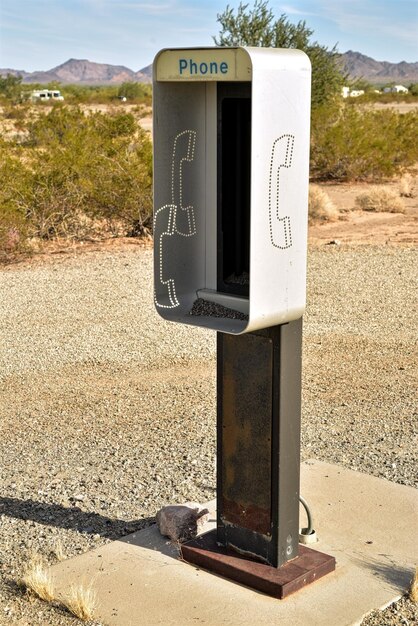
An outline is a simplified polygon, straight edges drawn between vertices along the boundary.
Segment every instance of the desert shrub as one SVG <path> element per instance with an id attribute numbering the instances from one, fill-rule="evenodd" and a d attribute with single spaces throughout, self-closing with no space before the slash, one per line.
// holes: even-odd
<path id="1" fill-rule="evenodd" d="M 309 189 L 309 204 L 308 211 L 310 223 L 321 221 L 336 221 L 339 217 L 339 211 L 325 191 L 318 186 L 310 184 Z"/>
<path id="2" fill-rule="evenodd" d="M 149 105 L 151 104 L 151 86 L 146 84 L 135 82 L 125 82 L 119 87 L 118 92 L 118 97 L 126 97 L 129 102 L 138 103 L 143 103 Z"/>
<path id="3" fill-rule="evenodd" d="M 30 173 L 19 158 L 19 149 L 12 150 L 7 142 L 0 140 L 0 259 L 3 259 L 24 248 L 27 234 L 27 223 L 25 213 L 26 200 L 29 194 L 30 184 Z"/>
<path id="4" fill-rule="evenodd" d="M 8 73 L 6 76 L 0 76 L 0 99 L 7 102 L 7 101 L 15 104 L 21 101 L 21 93 L 22 89 L 21 85 L 22 81 L 22 77 L 13 75 Z"/>
<path id="5" fill-rule="evenodd" d="M 128 235 L 140 235 L 149 231 L 152 223 L 151 170 L 152 158 L 150 141 L 146 132 L 139 127 L 131 114 L 117 113 L 110 115 L 101 113 L 87 114 L 77 108 L 63 106 L 54 108 L 28 124 L 26 143 L 18 149 L 10 142 L 3 142 L 3 151 L 7 154 L 0 169 L 0 213 L 2 221 L 0 246 L 4 247 L 12 229 L 18 229 L 20 233 L 46 239 L 58 236 L 84 238 L 97 232 L 98 227 L 107 232 Z"/>
<path id="6" fill-rule="evenodd" d="M 405 207 L 402 200 L 395 191 L 388 187 L 382 186 L 377 186 L 356 197 L 355 202 L 356 206 L 366 211 L 401 213 L 405 213 Z"/>
<path id="7" fill-rule="evenodd" d="M 61 93 L 65 99 L 66 104 L 108 104 L 117 99 L 117 93 L 118 87 L 114 85 L 81 85 L 69 84 L 60 86 Z"/>
<path id="8" fill-rule="evenodd" d="M 73 84 L 63 85 L 59 87 L 63 96 L 67 104 L 115 104 L 119 102 L 119 96 L 125 96 L 130 103 L 139 104 L 145 104 L 148 106 L 151 104 L 152 88 L 150 84 L 137 83 L 133 82 L 131 83 L 124 83 L 121 85 L 77 85 Z"/>
<path id="9" fill-rule="evenodd" d="M 30 107 L 28 103 L 19 104 L 15 104 L 5 103 L 2 107 L 2 118 L 8 120 L 13 120 L 14 127 L 18 130 L 23 130 L 26 126 L 27 121 Z"/>
<path id="10" fill-rule="evenodd" d="M 401 197 L 406 197 L 410 198 L 414 196 L 413 187 L 413 178 L 411 174 L 407 172 L 402 177 L 399 182 L 399 192 Z"/>
<path id="11" fill-rule="evenodd" d="M 20 213 L 7 206 L 5 207 L 0 207 L 0 260 L 5 260 L 11 257 L 16 253 L 21 251 L 25 248 L 26 234 L 27 232 L 25 220 Z"/>
<path id="12" fill-rule="evenodd" d="M 393 110 L 373 111 L 350 106 L 324 107 L 314 111 L 312 118 L 311 159 L 311 173 L 314 179 L 346 181 L 355 180 L 380 180 L 390 177 L 411 166 L 418 160 L 418 145 L 416 138 L 418 131 L 418 112 L 399 114 Z"/>
<path id="13" fill-rule="evenodd" d="M 151 225 L 151 146 L 147 134 L 138 127 L 133 116 L 125 113 L 112 115 L 98 113 L 87 115 L 78 110 L 68 111 L 61 109 L 53 112 L 32 128 L 31 139 L 39 141 L 43 149 L 40 155 L 45 164 L 43 168 L 39 169 L 35 187 L 40 193 L 34 207 L 52 209 L 51 197 L 54 196 L 59 205 L 54 222 L 67 234 L 75 213 L 83 212 L 87 217 L 97 220 L 105 220 L 108 227 L 113 230 L 122 226 L 126 234 L 141 234 Z"/>

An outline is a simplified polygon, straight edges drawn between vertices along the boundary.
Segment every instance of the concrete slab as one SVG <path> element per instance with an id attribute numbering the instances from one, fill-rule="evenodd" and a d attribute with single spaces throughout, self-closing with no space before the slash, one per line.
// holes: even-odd
<path id="1" fill-rule="evenodd" d="M 184 626 L 200 623 L 210 626 L 271 626 L 276 623 L 297 626 L 349 626 L 359 624 L 365 614 L 374 609 L 383 607 L 396 599 L 407 589 L 416 565 L 416 523 L 418 511 L 418 496 L 414 489 L 322 462 L 310 461 L 302 465 L 301 492 L 312 508 L 319 541 L 314 547 L 336 557 L 337 563 L 336 571 L 284 600 L 279 601 L 180 561 L 177 548 L 162 538 L 154 526 L 54 566 L 52 572 L 58 589 L 62 594 L 74 583 L 92 584 L 97 594 L 97 619 L 110 626 L 153 626 L 158 624 Z M 211 522 L 213 527 L 215 501 L 207 506 L 212 511 Z"/>

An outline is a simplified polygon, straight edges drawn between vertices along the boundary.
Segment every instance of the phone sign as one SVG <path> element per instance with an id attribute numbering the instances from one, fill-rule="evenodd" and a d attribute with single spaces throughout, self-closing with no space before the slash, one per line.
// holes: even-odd
<path id="1" fill-rule="evenodd" d="M 184 80 L 191 81 L 251 81 L 251 66 L 248 60 L 248 56 L 239 49 L 220 49 L 201 49 L 165 50 L 158 56 L 156 71 L 156 80 L 161 81 L 180 81 Z"/>

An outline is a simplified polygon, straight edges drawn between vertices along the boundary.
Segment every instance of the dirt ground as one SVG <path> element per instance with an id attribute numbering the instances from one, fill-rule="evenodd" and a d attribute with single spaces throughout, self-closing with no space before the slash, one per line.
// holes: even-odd
<path id="1" fill-rule="evenodd" d="M 376 186 L 364 183 L 320 184 L 321 188 L 327 193 L 340 212 L 340 217 L 339 221 L 318 223 L 309 227 L 309 243 L 316 245 L 321 245 L 337 241 L 341 243 L 360 244 L 392 244 L 399 243 L 406 244 L 417 243 L 418 239 L 418 178 L 415 177 L 412 189 L 413 197 L 403 199 L 406 210 L 405 214 L 384 212 L 380 213 L 368 212 L 357 209 L 355 205 L 355 200 L 357 196 Z M 400 183 L 396 181 L 384 185 L 396 191 Z"/>

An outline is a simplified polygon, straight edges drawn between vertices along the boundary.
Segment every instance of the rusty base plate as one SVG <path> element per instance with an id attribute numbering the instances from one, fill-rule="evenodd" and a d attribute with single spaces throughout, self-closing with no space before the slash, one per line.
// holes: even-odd
<path id="1" fill-rule="evenodd" d="M 181 553 L 185 561 L 199 566 L 205 569 L 274 597 L 281 599 L 335 570 L 335 558 L 299 544 L 299 556 L 278 568 L 243 557 L 230 549 L 217 544 L 216 529 L 181 545 Z"/>

